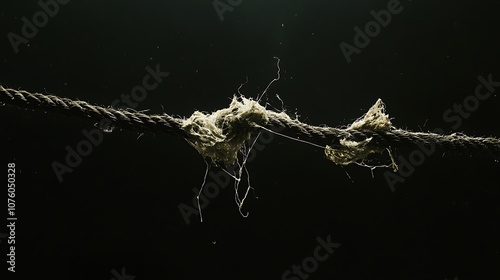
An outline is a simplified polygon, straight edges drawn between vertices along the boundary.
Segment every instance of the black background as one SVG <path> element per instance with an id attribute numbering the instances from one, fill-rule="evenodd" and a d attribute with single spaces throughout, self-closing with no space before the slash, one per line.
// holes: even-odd
<path id="1" fill-rule="evenodd" d="M 17 163 L 16 274 L 3 279 L 112 279 L 123 268 L 137 279 L 281 279 L 284 272 L 313 254 L 317 237 L 343 244 L 310 275 L 309 279 L 496 279 L 500 276 L 500 219 L 499 163 L 489 158 L 434 154 L 392 193 L 384 177 L 385 169 L 375 169 L 373 179 L 369 169 L 358 166 L 339 167 L 326 159 L 322 150 L 275 136 L 248 166 L 259 200 L 250 195 L 244 209 L 251 212 L 248 218 L 241 217 L 234 201 L 234 190 L 228 186 L 203 210 L 204 223 L 194 214 L 187 226 L 178 208 L 180 203 L 192 205 L 193 189 L 200 187 L 206 167 L 201 157 L 184 140 L 166 135 L 144 135 L 118 130 L 105 134 L 103 142 L 59 183 L 51 166 L 52 161 L 64 162 L 66 145 L 74 147 L 83 139 L 82 129 L 92 129 L 94 123 L 35 111 L 2 106 L 0 110 L 1 163 L 5 177 L 8 161 Z M 492 74 L 494 80 L 500 80 L 498 10 L 494 1 L 400 1 L 404 9 L 348 64 L 338 45 L 343 41 L 353 44 L 354 26 L 363 27 L 371 19 L 370 10 L 386 9 L 388 1 L 244 1 L 220 20 L 211 1 L 69 1 L 16 55 L 6 36 L 10 32 L 21 34 L 22 16 L 30 17 L 41 8 L 36 1 L 3 1 L 1 5 L 0 78 L 1 85 L 108 105 L 122 94 L 129 94 L 147 73 L 145 67 L 158 65 L 170 74 L 136 109 L 188 117 L 195 110 L 212 111 L 227 106 L 239 85 L 249 79 L 241 92 L 255 98 L 277 74 L 275 55 L 280 58 L 281 78 L 269 90 L 270 103 L 280 108 L 276 93 L 284 100 L 286 112 L 310 124 L 347 125 L 364 113 L 379 98 L 383 98 L 394 126 L 423 132 L 439 127 L 451 134 L 451 124 L 442 120 L 445 111 L 474 93 L 478 76 Z M 456 129 L 467 134 L 500 136 L 497 113 L 500 102 L 494 93 Z M 6 239 L 2 239 L 2 261 L 7 253 Z M 406 157 L 411 150 L 397 152 Z"/>

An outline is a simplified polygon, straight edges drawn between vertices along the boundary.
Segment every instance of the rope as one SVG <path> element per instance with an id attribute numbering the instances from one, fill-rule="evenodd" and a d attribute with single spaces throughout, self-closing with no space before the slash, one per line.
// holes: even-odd
<path id="1" fill-rule="evenodd" d="M 112 126 L 126 130 L 140 132 L 163 133 L 172 134 L 184 137 L 184 133 L 181 127 L 182 123 L 182 119 L 174 118 L 168 115 L 149 115 L 139 112 L 111 108 L 107 108 L 82 101 L 77 101 L 52 95 L 46 95 L 38 93 L 32 93 L 22 90 L 17 90 L 6 88 L 0 85 L 0 102 L 15 106 L 21 108 L 28 108 L 41 110 L 52 113 L 57 113 L 81 118 L 93 122 L 98 122 L 105 118 L 111 120 Z"/>
<path id="2" fill-rule="evenodd" d="M 206 117 L 205 124 L 192 127 L 193 123 L 187 124 L 188 119 L 172 117 L 166 114 L 146 114 L 134 111 L 104 107 L 77 100 L 7 88 L 0 86 L 0 102 L 20 108 L 28 108 L 40 110 L 82 118 L 94 122 L 98 122 L 104 118 L 111 120 L 111 125 L 118 128 L 141 133 L 146 132 L 157 134 L 164 133 L 179 136 L 189 142 L 204 156 L 210 157 L 216 161 L 231 161 L 235 156 L 225 157 L 218 154 L 230 152 L 234 153 L 249 136 L 235 142 L 236 134 L 249 134 L 257 132 L 262 127 L 273 130 L 279 129 L 280 133 L 289 137 L 311 142 L 317 145 L 324 146 L 328 157 L 338 164 L 347 164 L 363 159 L 369 154 L 382 151 L 388 148 L 409 147 L 420 145 L 431 145 L 437 150 L 444 152 L 466 155 L 489 155 L 496 159 L 500 158 L 500 139 L 492 137 L 473 137 L 458 133 L 448 135 L 420 132 L 415 132 L 393 128 L 383 110 L 383 103 L 378 103 L 377 111 L 373 111 L 373 106 L 365 117 L 377 118 L 381 116 L 385 118 L 384 129 L 359 122 L 345 129 L 329 127 L 308 125 L 283 113 L 279 113 L 265 109 L 256 102 L 246 99 L 239 103 L 233 100 L 232 107 L 215 112 L 211 115 L 204 115 L 198 112 L 197 118 Z M 209 129 L 205 125 L 206 121 L 212 121 L 219 134 L 217 141 L 222 141 L 215 152 L 206 153 L 206 147 L 200 148 L 200 142 L 204 145 L 216 145 L 211 142 L 207 144 L 207 134 L 200 140 L 200 131 Z M 328 150 L 334 151 L 333 158 L 329 156 Z M 231 141 L 233 148 L 229 151 L 227 147 Z M 260 117 L 255 117 L 256 113 L 265 114 Z M 231 124 L 226 120 L 231 116 Z M 215 133 L 212 128 L 210 135 Z"/>
<path id="3" fill-rule="evenodd" d="M 274 118 L 269 120 L 273 126 L 277 127 L 284 128 L 283 133 L 293 137 L 313 142 L 319 145 L 328 145 L 334 147 L 340 146 L 340 139 L 352 139 L 352 141 L 362 141 L 365 139 L 371 138 L 369 146 L 381 148 L 398 147 L 413 147 L 417 145 L 432 145 L 438 150 L 443 152 L 456 153 L 467 155 L 472 155 L 477 154 L 486 155 L 490 154 L 495 158 L 500 158 L 500 139 L 492 137 L 473 137 L 458 133 L 446 135 L 424 132 L 415 132 L 399 129 L 392 129 L 388 131 L 339 129 L 337 128 L 312 126 L 298 121 L 280 118 Z"/>

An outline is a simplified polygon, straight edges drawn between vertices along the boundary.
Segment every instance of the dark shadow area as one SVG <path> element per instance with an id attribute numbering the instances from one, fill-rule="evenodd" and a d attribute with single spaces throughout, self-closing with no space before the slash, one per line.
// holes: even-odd
<path id="1" fill-rule="evenodd" d="M 203 179 L 206 163 L 185 140 L 167 135 L 146 135 L 116 130 L 103 134 L 102 141 L 78 161 L 69 156 L 83 141 L 90 141 L 83 131 L 98 130 L 91 122 L 0 105 L 0 163 L 5 185 L 8 163 L 16 162 L 16 273 L 7 272 L 8 279 L 170 279 L 458 279 L 497 279 L 500 275 L 500 213 L 499 162 L 487 157 L 454 156 L 436 152 L 416 163 L 410 160 L 413 148 L 394 151 L 399 164 L 402 157 L 412 165 L 391 188 L 386 178 L 389 169 L 370 169 L 355 165 L 340 167 L 326 159 L 323 150 L 269 134 L 259 137 L 248 167 L 257 199 L 251 191 L 242 210 L 250 215 L 243 219 L 234 200 L 234 187 L 217 167 L 210 171 L 202 224 L 193 201 Z M 348 125 L 367 111 L 379 97 L 385 102 L 394 126 L 415 131 L 431 131 L 440 127 L 445 133 L 462 132 L 469 135 L 500 137 L 497 112 L 500 105 L 496 90 L 483 100 L 473 99 L 481 77 L 500 82 L 500 59 L 496 40 L 498 3 L 491 1 L 399 1 L 305 1 L 214 1 L 232 8 L 224 13 L 222 22 L 211 1 L 92 1 L 58 3 L 59 10 L 25 43 L 19 43 L 17 54 L 7 35 L 11 32 L 23 37 L 23 16 L 33 23 L 33 15 L 44 9 L 35 0 L 1 4 L 0 83 L 4 86 L 88 101 L 110 107 L 115 99 L 124 104 L 148 73 L 147 67 L 171 73 L 139 101 L 131 99 L 135 110 L 189 117 L 194 110 L 211 111 L 226 107 L 242 82 L 249 81 L 241 90 L 247 97 L 257 97 L 276 75 L 276 57 L 280 57 L 281 79 L 273 84 L 267 95 L 272 106 L 282 109 L 276 94 L 284 101 L 286 112 L 309 124 Z M 399 10 L 370 42 L 347 60 L 339 45 L 344 42 L 355 47 L 356 26 L 362 29 L 375 18 L 371 11 L 387 10 L 389 2 Z M 8 239 L 0 239 L 2 270 L 7 270 Z M 55 161 L 72 169 L 58 179 L 53 167 Z M 7 188 L 4 184 L 2 211 L 7 209 Z M 7 233 L 5 218 L 0 233 Z M 454 111 L 458 103 L 465 113 Z M 390 163 L 386 153 L 380 160 Z"/>

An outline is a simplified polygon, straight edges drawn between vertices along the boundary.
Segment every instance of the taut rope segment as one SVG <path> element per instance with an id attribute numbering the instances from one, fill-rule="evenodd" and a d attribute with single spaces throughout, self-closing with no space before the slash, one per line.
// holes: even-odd
<path id="1" fill-rule="evenodd" d="M 29 108 L 86 119 L 92 122 L 98 122 L 104 118 L 109 119 L 113 127 L 141 133 L 147 132 L 157 134 L 163 133 L 175 135 L 184 139 L 191 145 L 205 158 L 217 163 L 232 164 L 237 158 L 237 153 L 245 142 L 262 128 L 272 130 L 280 127 L 280 134 L 324 148 L 327 158 L 340 165 L 345 165 L 364 160 L 371 154 L 380 153 L 387 149 L 406 146 L 431 145 L 437 150 L 465 155 L 487 155 L 500 160 L 500 139 L 493 137 L 473 137 L 456 133 L 445 135 L 422 132 L 415 132 L 393 128 L 382 101 L 378 100 L 366 114 L 345 129 L 330 127 L 309 125 L 289 117 L 286 113 L 269 110 L 254 100 L 242 97 L 238 98 L 234 97 L 229 107 L 209 114 L 196 111 L 188 118 L 177 118 L 164 114 L 146 114 L 134 111 L 104 107 L 77 100 L 7 88 L 0 86 L 0 102 L 20 108 Z"/>

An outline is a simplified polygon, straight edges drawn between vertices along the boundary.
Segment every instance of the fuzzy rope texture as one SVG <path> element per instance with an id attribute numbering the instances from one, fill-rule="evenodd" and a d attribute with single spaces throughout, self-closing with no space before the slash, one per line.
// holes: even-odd
<path id="1" fill-rule="evenodd" d="M 423 132 L 413 132 L 392 127 L 381 99 L 360 119 L 347 128 L 338 128 L 305 124 L 297 119 L 293 119 L 283 112 L 279 113 L 265 108 L 256 101 L 244 98 L 234 98 L 229 108 L 222 109 L 210 114 L 195 112 L 190 118 L 178 118 L 163 114 L 146 114 L 134 111 L 104 107 L 77 100 L 7 88 L 0 86 L 0 102 L 20 108 L 30 108 L 82 118 L 96 123 L 107 117 L 114 127 L 135 132 L 164 133 L 171 134 L 181 137 L 198 150 L 202 156 L 216 162 L 229 164 L 234 162 L 237 152 L 250 136 L 264 128 L 271 130 L 280 129 L 280 133 L 292 138 L 310 142 L 324 147 L 326 156 L 337 164 L 344 165 L 364 160 L 371 153 L 380 153 L 387 149 L 420 145 L 432 145 L 437 151 L 465 155 L 487 155 L 500 160 L 500 139 L 493 137 L 473 137 L 458 133 L 447 135 Z"/>

